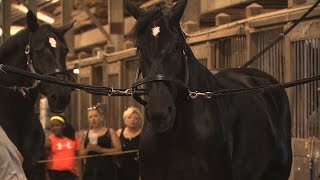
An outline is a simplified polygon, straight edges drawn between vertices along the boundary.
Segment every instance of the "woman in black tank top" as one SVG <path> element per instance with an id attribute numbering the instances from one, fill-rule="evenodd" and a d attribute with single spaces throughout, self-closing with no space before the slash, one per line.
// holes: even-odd
<path id="1" fill-rule="evenodd" d="M 81 149 L 81 155 L 94 155 L 110 153 L 121 151 L 121 145 L 118 137 L 115 131 L 111 128 L 107 128 L 103 126 L 103 118 L 101 109 L 97 107 L 92 108 L 88 108 L 88 116 L 90 127 L 93 127 L 88 132 L 85 137 L 83 145 Z M 117 175 L 115 166 L 112 160 L 112 156 L 99 156 L 95 157 L 91 157 L 86 159 L 84 171 L 84 180 L 115 180 Z"/>
<path id="2" fill-rule="evenodd" d="M 142 123 L 142 116 L 140 112 L 137 108 L 133 107 L 129 107 L 124 113 L 123 115 L 124 123 L 126 127 L 123 129 L 118 129 L 117 133 L 119 137 L 123 151 L 137 150 L 139 149 L 139 145 L 140 135 Z M 138 153 L 134 152 L 134 153 L 125 154 L 121 155 L 121 167 L 119 170 L 119 175 L 118 173 L 119 180 L 138 180 L 139 178 L 139 158 Z"/>

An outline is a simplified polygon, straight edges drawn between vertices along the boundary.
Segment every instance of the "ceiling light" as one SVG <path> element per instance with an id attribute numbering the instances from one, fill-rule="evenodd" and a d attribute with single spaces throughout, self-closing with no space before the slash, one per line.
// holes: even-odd
<path id="1" fill-rule="evenodd" d="M 37 17 L 38 19 L 43 21 L 49 24 L 53 24 L 55 20 L 53 20 L 55 19 L 51 17 L 40 12 L 37 12 Z M 28 10 L 24 5 L 20 4 L 21 5 L 13 4 L 12 3 L 12 7 L 13 7 L 18 10 L 26 14 L 28 11 Z"/>
<path id="2" fill-rule="evenodd" d="M 73 68 L 73 73 L 75 74 L 79 74 L 80 73 L 80 69 L 79 68 L 75 68 L 74 70 Z"/>

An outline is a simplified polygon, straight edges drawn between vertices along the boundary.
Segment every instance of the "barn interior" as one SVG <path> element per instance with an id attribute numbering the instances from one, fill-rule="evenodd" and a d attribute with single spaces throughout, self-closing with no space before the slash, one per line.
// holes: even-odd
<path id="1" fill-rule="evenodd" d="M 69 49 L 67 60 L 68 69 L 78 83 L 118 88 L 129 88 L 135 80 L 135 74 L 138 67 L 138 54 L 133 43 L 128 36 L 136 20 L 124 9 L 122 0 L 0 0 L 0 33 L 1 39 L 0 44 L 26 26 L 25 16 L 28 8 L 36 13 L 40 24 L 50 24 L 57 27 L 74 22 L 74 26 L 65 36 Z M 240 66 L 266 47 L 305 13 L 317 0 L 190 0 L 180 24 L 187 36 L 187 40 L 198 60 L 211 71 L 221 68 L 235 68 Z M 319 31 L 320 23 L 320 7 L 318 6 L 287 35 L 267 52 L 259 58 L 259 62 L 252 65 L 251 67 L 260 69 L 271 74 L 281 82 L 288 82 L 303 78 L 320 75 L 320 35 Z M 294 161 L 290 180 L 303 180 L 313 177 L 320 177 L 320 85 L 320 81 L 288 89 L 292 116 L 292 132 L 294 155 Z M 123 127 L 122 114 L 125 109 L 131 105 L 144 109 L 130 97 L 110 97 L 93 95 L 82 91 L 75 91 L 72 95 L 71 103 L 64 114 L 78 131 L 88 129 L 86 113 L 86 108 L 100 102 L 106 111 L 106 123 L 115 129 Z M 40 113 L 40 118 L 44 128 L 48 126 L 50 113 L 45 98 L 40 97 L 36 107 Z M 172 5 L 178 0 L 129 0 L 134 4 L 142 9 L 146 9 L 157 3 L 165 3 Z"/>

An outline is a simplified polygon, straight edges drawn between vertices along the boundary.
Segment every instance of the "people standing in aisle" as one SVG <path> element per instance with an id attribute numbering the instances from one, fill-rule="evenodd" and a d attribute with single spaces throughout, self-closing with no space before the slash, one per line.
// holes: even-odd
<path id="1" fill-rule="evenodd" d="M 53 134 L 49 135 L 45 143 L 45 147 L 48 152 L 48 159 L 52 161 L 48 165 L 48 171 L 50 180 L 74 180 L 78 177 L 81 170 L 80 161 L 74 158 L 79 155 L 80 147 L 80 141 L 75 132 L 74 128 L 68 123 L 66 121 L 65 117 L 60 115 L 55 115 L 50 118 L 51 130 Z"/>
<path id="2" fill-rule="evenodd" d="M 117 135 L 119 136 L 123 151 L 137 150 L 139 149 L 139 145 L 140 135 L 142 127 L 142 115 L 140 111 L 140 110 L 135 107 L 129 107 L 128 109 L 124 111 L 123 116 L 124 123 L 125 127 L 122 129 L 117 130 Z M 139 178 L 139 157 L 137 152 L 126 154 L 121 155 L 121 166 L 119 170 L 119 180 L 138 180 Z"/>
<path id="3" fill-rule="evenodd" d="M 112 160 L 112 156 L 103 156 L 103 154 L 119 152 L 121 151 L 121 145 L 118 137 L 113 129 L 109 127 L 105 127 L 103 122 L 104 122 L 102 109 L 98 105 L 88 108 L 88 119 L 90 128 L 85 137 L 84 142 L 81 149 L 81 155 L 85 156 L 88 155 L 96 155 L 98 156 L 87 158 L 86 161 L 84 171 L 84 180 L 114 180 L 117 176 L 116 167 Z"/>

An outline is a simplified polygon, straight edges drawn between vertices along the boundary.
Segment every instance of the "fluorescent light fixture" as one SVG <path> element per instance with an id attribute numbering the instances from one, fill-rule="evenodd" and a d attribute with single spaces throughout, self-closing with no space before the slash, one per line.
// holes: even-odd
<path id="1" fill-rule="evenodd" d="M 20 26 L 11 26 L 10 29 L 10 35 L 14 35 L 15 34 L 21 30 L 25 28 L 26 27 Z M 0 27 L 0 36 L 2 36 L 2 30 Z"/>
<path id="2" fill-rule="evenodd" d="M 55 20 L 53 20 L 55 19 L 51 17 L 40 12 L 37 12 L 37 18 L 49 24 L 53 24 Z M 24 5 L 20 4 L 21 5 L 13 4 L 12 3 L 12 7 L 13 7 L 18 10 L 26 14 L 28 11 L 28 10 Z"/>

